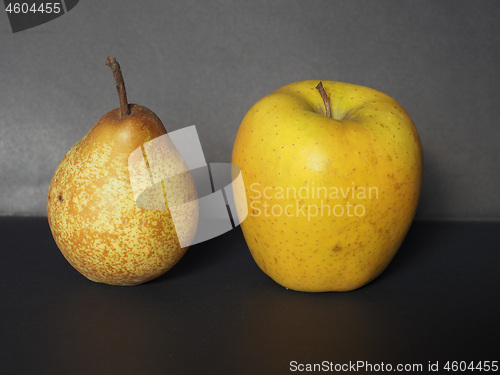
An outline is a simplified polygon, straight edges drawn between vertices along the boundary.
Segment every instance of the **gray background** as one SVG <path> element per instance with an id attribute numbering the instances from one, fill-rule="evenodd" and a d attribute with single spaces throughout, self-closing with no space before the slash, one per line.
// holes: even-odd
<path id="1" fill-rule="evenodd" d="M 253 103 L 285 84 L 304 79 L 336 80 L 370 86 L 393 96 L 409 112 L 417 126 L 424 148 L 424 184 L 417 219 L 500 220 L 499 177 L 500 103 L 500 2 L 490 1 L 154 1 L 101 1 L 82 1 L 69 13 L 39 27 L 13 34 L 4 11 L 0 16 L 0 215 L 45 215 L 46 194 L 52 174 L 67 150 L 84 135 L 100 116 L 119 105 L 111 73 L 103 63 L 108 55 L 116 57 L 122 66 L 130 101 L 145 105 L 157 113 L 169 131 L 196 124 L 208 162 L 230 162 L 233 143 L 240 121 Z"/>

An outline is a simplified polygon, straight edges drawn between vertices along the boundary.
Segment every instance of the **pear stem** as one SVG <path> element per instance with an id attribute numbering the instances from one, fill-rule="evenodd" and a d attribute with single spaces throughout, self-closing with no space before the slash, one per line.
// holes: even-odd
<path id="1" fill-rule="evenodd" d="M 129 105 L 127 100 L 127 96 L 124 82 L 120 66 L 116 59 L 108 56 L 105 64 L 111 68 L 115 81 L 117 91 L 119 96 L 120 104 L 121 118 L 124 118 L 130 115 L 130 110 Z"/>
<path id="2" fill-rule="evenodd" d="M 330 99 L 325 90 L 321 81 L 320 81 L 316 87 L 322 98 L 325 106 L 326 114 L 327 117 L 332 118 L 331 111 Z"/>

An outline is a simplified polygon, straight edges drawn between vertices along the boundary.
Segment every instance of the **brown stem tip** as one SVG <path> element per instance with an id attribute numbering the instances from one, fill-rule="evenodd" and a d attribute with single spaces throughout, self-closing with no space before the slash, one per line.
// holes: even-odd
<path id="1" fill-rule="evenodd" d="M 120 66 L 116 59 L 108 56 L 105 64 L 111 68 L 115 81 L 116 86 L 120 101 L 120 105 L 121 115 L 122 118 L 127 117 L 130 113 L 130 109 L 128 104 L 126 91 L 124 82 Z"/>
<path id="2" fill-rule="evenodd" d="M 325 90 L 321 81 L 320 81 L 316 87 L 322 98 L 325 106 L 326 114 L 327 117 L 332 118 L 331 111 L 330 99 Z"/>

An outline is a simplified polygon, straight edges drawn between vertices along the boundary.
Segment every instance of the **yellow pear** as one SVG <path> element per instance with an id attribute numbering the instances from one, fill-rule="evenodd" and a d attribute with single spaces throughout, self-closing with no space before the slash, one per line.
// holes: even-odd
<path id="1" fill-rule="evenodd" d="M 138 149 L 144 150 L 144 144 L 167 133 L 161 121 L 152 111 L 141 105 L 128 104 L 121 71 L 116 59 L 109 57 L 106 63 L 112 69 L 120 99 L 120 107 L 109 112 L 99 119 L 86 135 L 68 151 L 57 168 L 50 184 L 47 200 L 47 212 L 49 224 L 56 243 L 63 255 L 75 269 L 92 281 L 115 285 L 137 285 L 153 279 L 163 274 L 176 264 L 188 248 L 180 245 L 179 236 L 193 238 L 196 231 L 198 212 L 196 187 L 182 157 L 172 144 L 164 151 L 162 160 L 155 160 L 155 165 L 163 169 L 166 176 L 175 176 L 167 183 L 163 180 L 157 189 L 151 189 L 142 196 L 143 204 L 157 209 L 145 209 L 137 205 L 131 180 L 141 173 L 129 168 L 129 156 Z M 168 203 L 176 203 L 177 217 L 182 219 L 174 222 Z"/>
<path id="2" fill-rule="evenodd" d="M 328 291 L 348 291 L 361 287 L 375 278 L 387 267 L 399 248 L 413 220 L 419 199 L 422 176 L 422 148 L 416 128 L 406 111 L 392 97 L 373 89 L 352 84 L 330 81 L 302 81 L 288 85 L 261 99 L 248 111 L 239 128 L 234 145 L 232 163 L 241 168 L 245 187 L 246 200 L 236 197 L 236 205 L 247 205 L 249 215 L 241 225 L 247 244 L 258 266 L 277 283 L 294 290 L 315 292 Z"/>

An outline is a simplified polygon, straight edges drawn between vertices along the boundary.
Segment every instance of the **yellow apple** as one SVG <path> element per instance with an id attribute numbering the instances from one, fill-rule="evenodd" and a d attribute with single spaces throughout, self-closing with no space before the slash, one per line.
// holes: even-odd
<path id="1" fill-rule="evenodd" d="M 399 248 L 413 220 L 419 199 L 422 177 L 422 147 L 417 131 L 408 113 L 390 96 L 368 87 L 332 81 L 314 81 L 310 80 L 289 84 L 258 101 L 248 112 L 240 125 L 233 148 L 232 163 L 241 168 L 245 186 L 245 197 L 236 197 L 236 205 L 247 205 L 248 215 L 241 225 L 245 239 L 256 263 L 265 273 L 282 286 L 299 291 L 350 291 L 365 285 L 381 274 L 391 261 Z"/>

